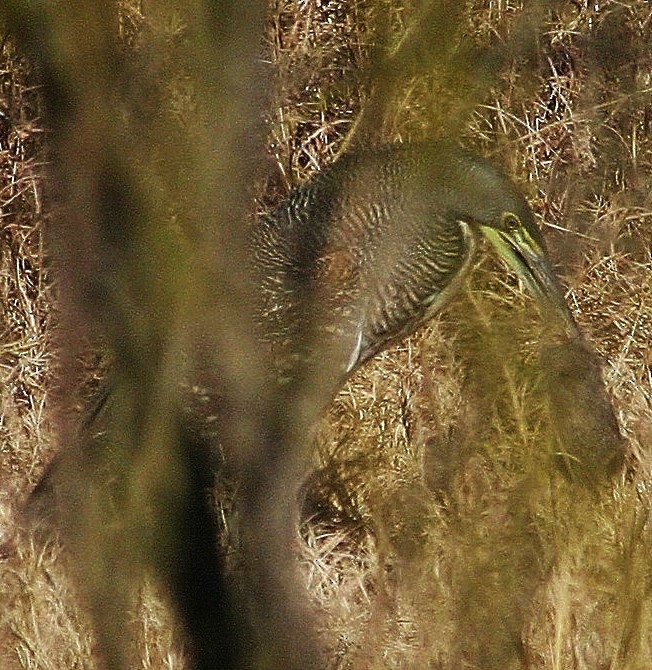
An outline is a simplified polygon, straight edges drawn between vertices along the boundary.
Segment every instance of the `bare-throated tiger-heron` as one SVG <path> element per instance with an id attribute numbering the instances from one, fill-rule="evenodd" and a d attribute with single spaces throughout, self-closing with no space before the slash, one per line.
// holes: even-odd
<path id="1" fill-rule="evenodd" d="M 469 268 L 478 237 L 484 235 L 545 309 L 556 314 L 571 339 L 578 336 L 577 326 L 545 254 L 544 242 L 528 205 L 511 181 L 487 160 L 451 144 L 432 144 L 416 146 L 396 146 L 345 155 L 296 191 L 272 213 L 260 219 L 253 228 L 251 246 L 260 303 L 258 317 L 264 338 L 275 347 L 281 375 L 290 380 L 299 364 L 321 364 L 337 371 L 340 380 L 362 363 L 411 332 L 435 314 L 454 295 Z"/>

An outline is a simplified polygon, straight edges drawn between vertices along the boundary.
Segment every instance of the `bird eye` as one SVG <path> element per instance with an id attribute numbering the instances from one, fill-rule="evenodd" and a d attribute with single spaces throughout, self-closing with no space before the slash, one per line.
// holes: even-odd
<path id="1" fill-rule="evenodd" d="M 514 214 L 510 212 L 506 212 L 503 214 L 502 221 L 503 227 L 506 232 L 514 232 L 520 228 L 521 228 L 521 223 L 519 218 Z"/>

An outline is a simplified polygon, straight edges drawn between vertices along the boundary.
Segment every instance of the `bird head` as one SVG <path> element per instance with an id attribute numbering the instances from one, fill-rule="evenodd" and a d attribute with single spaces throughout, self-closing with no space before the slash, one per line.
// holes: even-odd
<path id="1" fill-rule="evenodd" d="M 508 178 L 487 161 L 470 153 L 457 152 L 446 168 L 456 186 L 455 200 L 460 208 L 453 212 L 454 216 L 488 239 L 502 260 L 506 263 L 538 301 L 545 313 L 559 316 L 569 337 L 573 339 L 580 337 L 578 327 L 565 299 L 562 288 L 547 257 L 543 238 L 526 201 Z"/>
<path id="2" fill-rule="evenodd" d="M 542 238 L 529 210 L 517 207 L 503 210 L 493 222 L 478 225 L 480 231 L 489 241 L 500 257 L 512 270 L 541 305 L 546 312 L 552 311 L 560 316 L 567 334 L 573 339 L 579 336 L 578 327 L 565 299 L 562 289 L 548 260 Z"/>

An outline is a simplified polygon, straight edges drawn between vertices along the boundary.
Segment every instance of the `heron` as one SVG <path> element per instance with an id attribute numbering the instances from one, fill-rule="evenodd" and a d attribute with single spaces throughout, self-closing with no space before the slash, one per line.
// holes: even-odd
<path id="1" fill-rule="evenodd" d="M 297 376 L 297 369 L 318 365 L 334 370 L 339 383 L 365 362 L 411 333 L 438 313 L 458 292 L 470 268 L 480 238 L 484 237 L 538 301 L 543 311 L 558 320 L 570 341 L 580 339 L 580 332 L 547 256 L 544 240 L 527 202 L 511 180 L 487 159 L 446 141 L 419 145 L 398 145 L 346 154 L 294 192 L 271 213 L 259 219 L 253 227 L 250 242 L 258 301 L 257 318 L 263 338 L 273 347 L 279 376 L 287 383 Z"/>

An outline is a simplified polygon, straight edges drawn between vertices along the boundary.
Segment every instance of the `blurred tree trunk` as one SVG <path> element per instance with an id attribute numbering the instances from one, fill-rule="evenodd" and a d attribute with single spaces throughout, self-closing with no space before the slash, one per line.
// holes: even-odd
<path id="1" fill-rule="evenodd" d="M 10 0 L 3 10 L 16 37 L 41 68 L 51 136 L 53 199 L 59 211 L 49 233 L 62 309 L 57 346 L 60 370 L 57 416 L 61 445 L 78 456 L 66 459 L 59 474 L 62 525 L 84 595 L 94 617 L 102 654 L 110 668 L 134 667 L 129 646 L 129 609 L 144 569 L 154 566 L 171 592 L 189 633 L 196 668 L 306 668 L 317 662 L 304 614 L 298 609 L 291 558 L 294 495 L 302 472 L 297 436 L 306 434 L 301 415 L 291 413 L 268 379 L 266 361 L 253 337 L 245 246 L 247 217 L 253 200 L 250 187 L 262 162 L 261 111 L 266 88 L 259 64 L 265 2 L 155 2 L 145 28 L 128 54 L 118 42 L 118 15 L 114 3 L 73 1 L 38 4 Z M 228 585 L 218 552 L 209 502 L 211 450 L 184 421 L 180 379 L 199 366 L 211 380 L 223 411 L 219 437 L 241 483 L 241 523 L 246 562 L 243 584 Z M 89 333 L 102 336 L 116 357 L 110 421 L 101 447 L 90 452 L 78 432 L 69 403 L 80 380 L 78 357 Z"/>
<path id="2" fill-rule="evenodd" d="M 294 570 L 295 496 L 303 476 L 312 423 L 328 398 L 330 369 L 304 371 L 290 388 L 279 390 L 253 332 L 251 287 L 245 243 L 255 181 L 264 162 L 261 122 L 269 86 L 259 64 L 265 2 L 160 0 L 148 8 L 148 21 L 127 49 L 117 38 L 121 28 L 114 3 L 56 2 L 41 5 L 10 0 L 3 7 L 13 31 L 41 68 L 52 140 L 52 194 L 58 212 L 49 234 L 62 307 L 57 345 L 60 371 L 57 411 L 61 447 L 73 453 L 59 470 L 61 521 L 108 665 L 115 669 L 135 666 L 128 641 L 131 598 L 145 570 L 153 567 L 167 585 L 190 635 L 195 668 L 307 668 L 320 666 Z M 469 116 L 514 56 L 531 57 L 544 13 L 563 3 L 553 0 L 527 3 L 506 40 L 484 47 L 461 38 L 468 3 L 431 0 L 418 4 L 402 40 L 392 50 L 390 30 L 371 50 L 370 65 L 360 76 L 370 92 L 357 123 L 342 144 L 344 151 L 387 141 L 386 121 L 401 85 L 435 71 L 454 102 L 447 114 L 433 106 L 432 135 L 458 137 Z M 457 513 L 456 539 L 464 554 L 454 570 L 455 662 L 502 668 L 522 662 L 521 634 L 534 591 L 551 558 L 540 559 L 542 541 L 533 531 L 540 480 L 538 456 L 531 461 L 532 479 L 510 491 L 493 533 L 482 506 Z M 568 375 L 574 382 L 551 409 L 562 442 L 578 451 L 596 443 L 602 455 L 594 471 L 606 471 L 618 429 L 606 397 L 595 394 L 598 372 L 586 352 L 551 348 L 546 351 L 551 394 Z M 213 481 L 213 448 L 188 412 L 182 382 L 200 378 L 215 399 L 215 431 L 238 488 L 243 577 L 236 585 L 219 556 L 209 494 Z M 495 345 L 466 312 L 458 320 L 466 337 L 468 411 L 451 442 L 472 454 L 484 445 L 475 429 L 494 430 L 495 398 L 508 388 L 497 363 L 513 333 Z M 106 434 L 89 450 L 90 436 L 79 433 L 70 404 L 81 375 L 78 357 L 89 334 L 106 340 L 116 361 Z M 597 423 L 579 422 L 568 407 L 581 392 L 583 417 L 601 397 Z M 468 454 L 461 453 L 447 483 L 454 489 Z M 579 520 L 586 507 L 574 500 L 567 506 Z M 428 559 L 425 554 L 406 559 L 406 567 Z M 403 505 L 396 516 L 418 516 Z"/>

